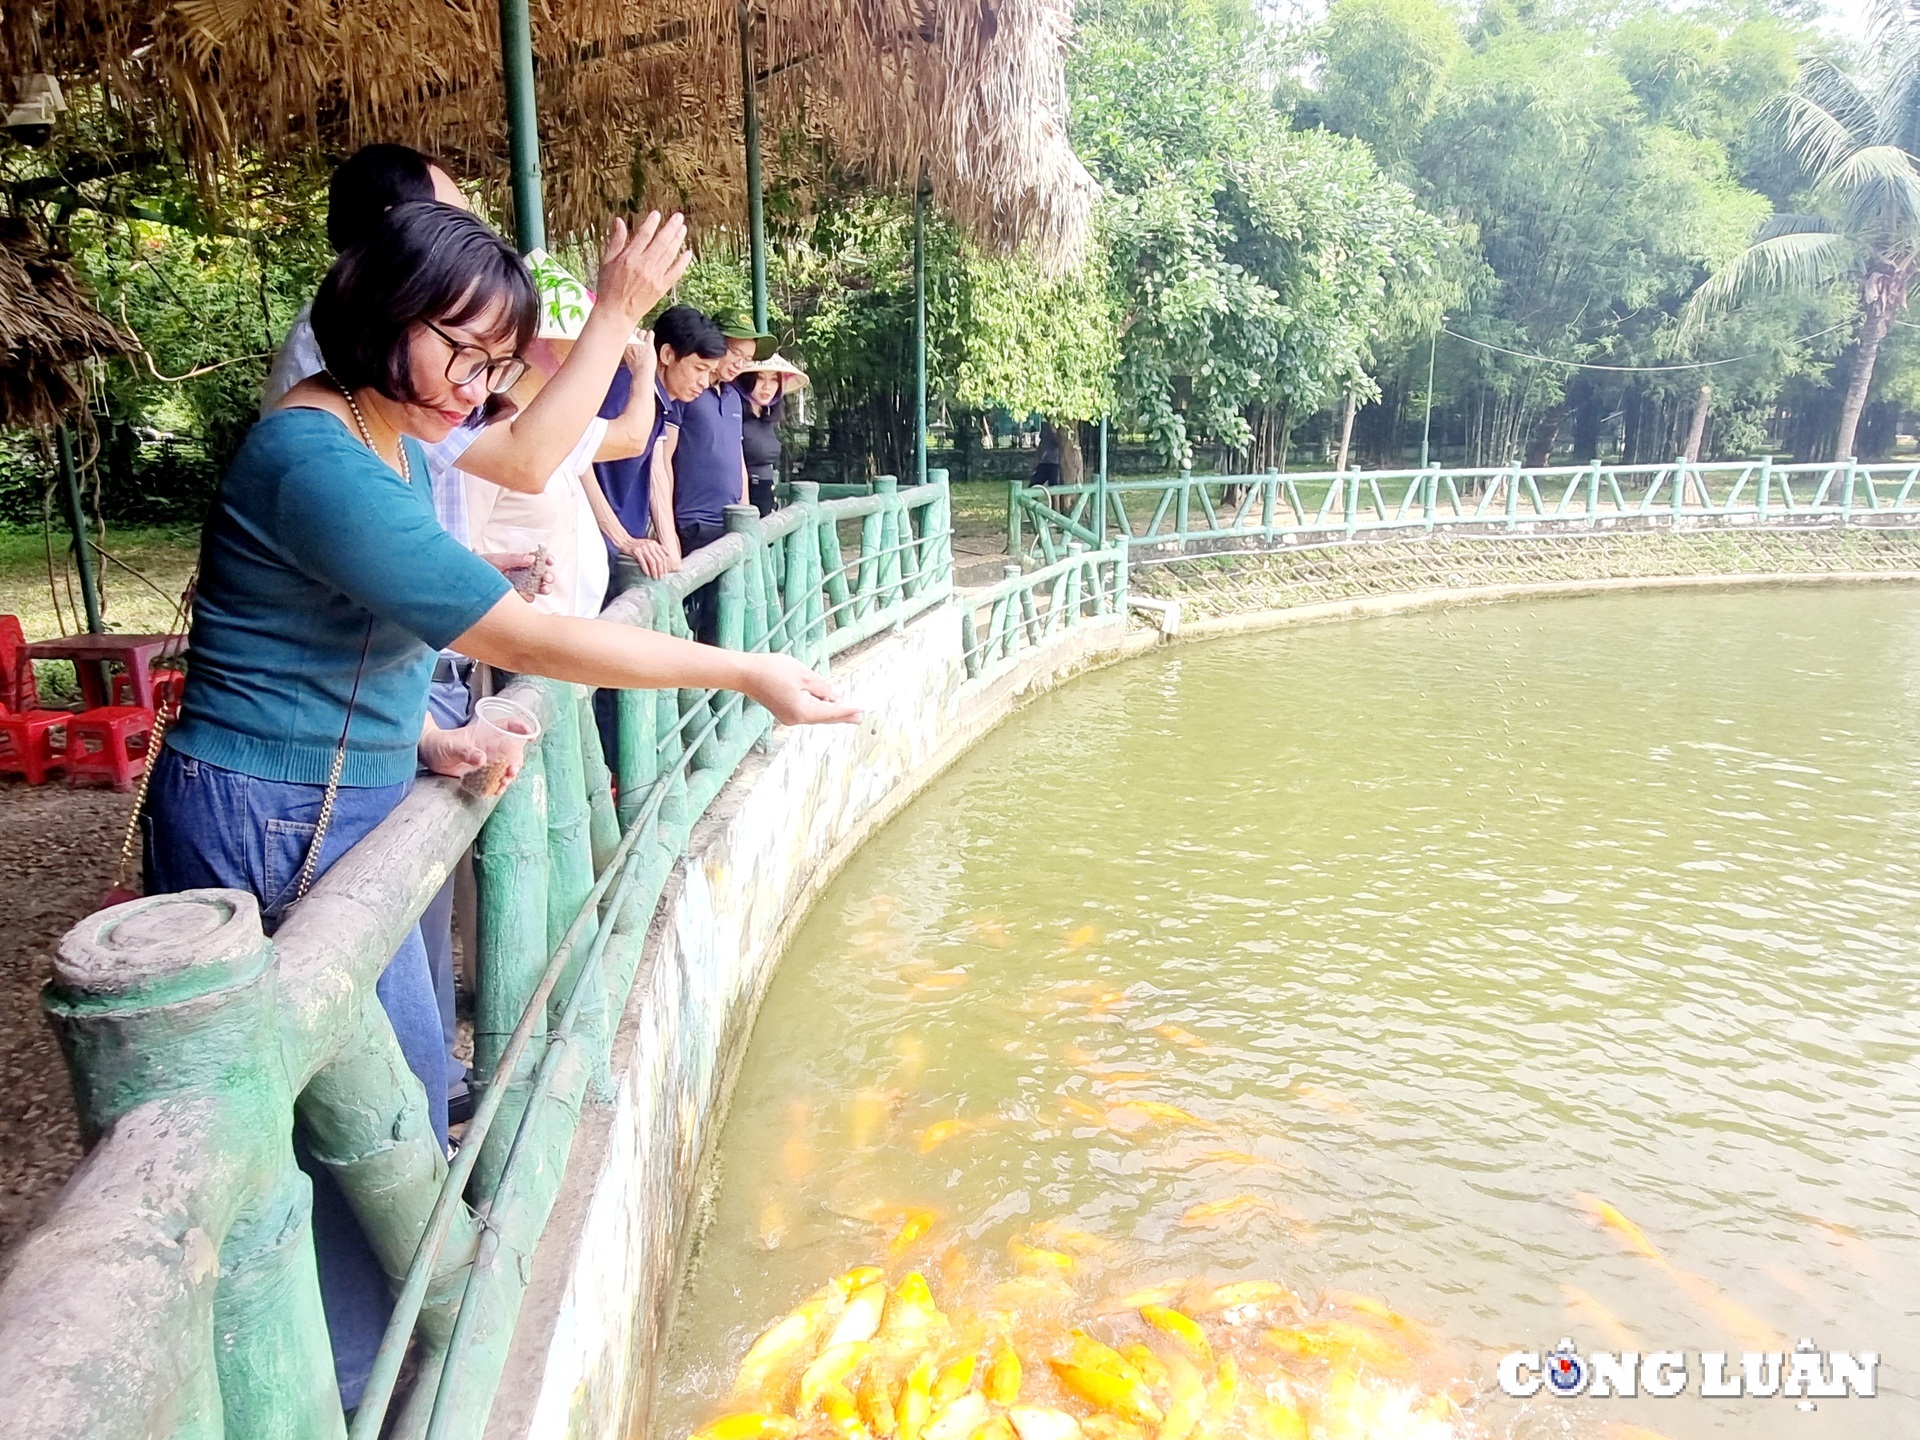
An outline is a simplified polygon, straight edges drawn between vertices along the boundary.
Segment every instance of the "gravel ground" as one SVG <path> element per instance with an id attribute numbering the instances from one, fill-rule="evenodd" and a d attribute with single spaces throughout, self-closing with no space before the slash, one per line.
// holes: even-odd
<path id="1" fill-rule="evenodd" d="M 132 796 L 105 790 L 70 790 L 62 783 L 36 787 L 11 780 L 0 784 L 0 1254 L 12 1249 L 79 1163 L 81 1148 L 63 1060 L 38 1000 L 54 948 L 63 933 L 97 905 L 112 877 Z"/>

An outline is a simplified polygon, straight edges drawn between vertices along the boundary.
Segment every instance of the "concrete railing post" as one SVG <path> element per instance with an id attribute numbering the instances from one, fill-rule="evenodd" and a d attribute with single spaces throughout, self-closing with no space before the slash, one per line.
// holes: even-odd
<path id="1" fill-rule="evenodd" d="M 181 1247 L 205 1251 L 183 1278 L 205 1323 L 165 1333 L 179 1392 L 164 1398 L 175 1419 L 168 1433 L 334 1437 L 344 1435 L 313 1254 L 310 1183 L 295 1163 L 292 1148 L 293 1095 L 279 1039 L 275 969 L 254 898 L 239 891 L 201 890 L 138 900 L 91 916 L 62 940 L 44 1002 L 68 1062 L 83 1135 L 92 1146 L 122 1117 L 151 1101 L 200 1095 L 217 1099 L 212 1150 L 220 1163 L 239 1167 L 225 1177 L 223 1213 L 197 1215 Z M 74 1433 L 98 1433 L 83 1415 L 73 1414 Z"/>

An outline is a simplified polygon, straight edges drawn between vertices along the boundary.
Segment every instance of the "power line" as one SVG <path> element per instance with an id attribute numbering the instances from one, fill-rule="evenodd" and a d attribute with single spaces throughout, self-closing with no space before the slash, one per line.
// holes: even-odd
<path id="1" fill-rule="evenodd" d="M 1769 352 L 1759 351 L 1740 356 L 1705 362 L 1691 362 L 1651 366 L 1617 366 L 1567 360 L 1512 349 L 1474 338 L 1441 326 L 1442 331 L 1452 337 L 1474 346 L 1517 358 L 1575 369 L 1627 374 L 1634 373 L 1659 373 L 1705 369 L 1737 363 L 1756 358 Z M 1838 329 L 1848 322 L 1841 322 L 1798 339 L 1795 343 L 1805 343 Z"/>

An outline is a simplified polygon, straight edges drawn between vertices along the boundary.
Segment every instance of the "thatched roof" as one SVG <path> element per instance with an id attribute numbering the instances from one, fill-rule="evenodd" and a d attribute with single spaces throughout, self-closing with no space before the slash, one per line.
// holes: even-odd
<path id="1" fill-rule="evenodd" d="M 0 22 L 0 76 L 53 67 L 67 80 L 95 75 L 146 112 L 169 115 L 177 145 L 210 175 L 254 146 L 271 154 L 317 140 L 340 149 L 372 138 L 404 140 L 444 155 L 472 179 L 503 181 L 505 146 L 497 0 L 45 0 L 36 6 L 9 6 Z M 1063 61 L 1070 23 L 1069 0 L 755 0 L 752 13 L 770 174 L 830 163 L 878 185 L 909 185 L 924 165 L 936 204 L 984 244 L 1004 250 L 1024 240 L 1050 260 L 1069 258 L 1082 242 L 1094 186 L 1066 142 Z M 698 226 L 735 222 L 744 202 L 739 34 L 736 0 L 534 0 L 533 22 L 549 223 L 560 232 L 585 232 L 632 202 L 685 205 Z"/>
<path id="2" fill-rule="evenodd" d="M 79 363 L 96 356 L 123 353 L 128 346 L 118 330 L 95 309 L 67 265 L 55 258 L 25 221 L 0 216 L 0 427 L 49 427 L 79 405 L 84 395 L 72 372 Z"/>

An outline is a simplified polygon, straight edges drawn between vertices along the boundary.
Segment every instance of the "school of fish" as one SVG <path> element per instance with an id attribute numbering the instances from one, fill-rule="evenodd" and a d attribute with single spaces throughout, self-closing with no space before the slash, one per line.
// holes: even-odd
<path id="1" fill-rule="evenodd" d="M 983 1290 L 980 1304 L 940 1304 L 922 1272 L 867 1264 L 841 1273 L 764 1331 L 748 1349 L 722 1406 L 688 1440 L 1357 1440 L 1452 1440 L 1478 1434 L 1463 1406 L 1472 1396 L 1464 1382 L 1439 1380 L 1447 1365 L 1425 1325 L 1370 1297 L 1330 1289 L 1309 1302 L 1278 1282 L 1183 1279 L 1093 1300 L 1073 1284 L 1083 1256 L 1098 1255 L 1107 1241 L 1043 1223 L 1009 1249 L 1017 1275 Z M 936 1223 L 929 1211 L 908 1212 L 887 1253 L 895 1263 Z M 964 1275 L 951 1250 L 942 1269 Z"/>

